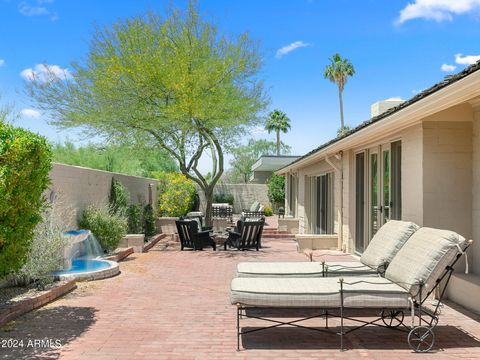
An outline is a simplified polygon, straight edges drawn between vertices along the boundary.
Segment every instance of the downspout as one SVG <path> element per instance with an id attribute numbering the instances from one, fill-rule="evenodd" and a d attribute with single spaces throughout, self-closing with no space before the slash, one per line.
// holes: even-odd
<path id="1" fill-rule="evenodd" d="M 331 161 L 328 154 L 325 156 L 325 160 L 340 176 L 340 193 L 338 217 L 339 230 L 338 239 L 338 249 L 342 251 L 346 251 L 346 247 L 344 247 L 343 240 L 343 152 L 341 151 L 334 155 L 336 159 L 341 160 L 340 168 L 335 164 Z"/>

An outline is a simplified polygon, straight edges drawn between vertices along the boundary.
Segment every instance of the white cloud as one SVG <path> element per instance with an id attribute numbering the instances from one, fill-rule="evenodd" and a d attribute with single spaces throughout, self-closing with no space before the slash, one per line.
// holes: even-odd
<path id="1" fill-rule="evenodd" d="M 26 108 L 20 111 L 21 116 L 35 119 L 40 117 L 41 115 L 41 114 L 38 110 Z"/>
<path id="2" fill-rule="evenodd" d="M 441 70 L 445 72 L 452 72 L 456 70 L 456 66 L 455 65 L 443 64 L 441 66 Z"/>
<path id="3" fill-rule="evenodd" d="M 257 135 L 259 135 L 267 133 L 267 132 L 263 126 L 257 126 L 252 129 L 252 134 Z"/>
<path id="4" fill-rule="evenodd" d="M 466 65 L 470 65 L 475 63 L 480 60 L 480 55 L 464 55 L 460 53 L 459 54 L 455 54 L 455 61 L 457 64 Z"/>
<path id="5" fill-rule="evenodd" d="M 4 66 L 6 62 L 5 61 L 4 59 L 0 59 L 0 67 Z"/>
<path id="6" fill-rule="evenodd" d="M 276 54 L 276 58 L 280 58 L 285 55 L 299 48 L 306 47 L 310 46 L 311 45 L 302 41 L 296 41 L 292 43 L 277 50 Z"/>
<path id="7" fill-rule="evenodd" d="M 71 74 L 67 68 L 62 68 L 58 65 L 38 64 L 33 68 L 28 68 L 21 71 L 20 76 L 26 80 L 31 81 L 35 80 L 41 82 L 53 81 L 62 80 L 67 80 L 72 78 Z"/>
<path id="8" fill-rule="evenodd" d="M 18 5 L 18 9 L 21 14 L 25 16 L 30 16 L 49 15 L 50 11 L 45 7 L 41 6 L 32 6 L 27 3 L 27 2 L 23 1 Z"/>
<path id="9" fill-rule="evenodd" d="M 402 9 L 396 23 L 400 25 L 407 21 L 419 18 L 423 18 L 429 20 L 434 20 L 438 22 L 445 21 L 451 21 L 454 15 L 460 15 L 471 11 L 480 9 L 480 0 L 414 0 L 414 3 L 409 3 L 406 7 Z"/>

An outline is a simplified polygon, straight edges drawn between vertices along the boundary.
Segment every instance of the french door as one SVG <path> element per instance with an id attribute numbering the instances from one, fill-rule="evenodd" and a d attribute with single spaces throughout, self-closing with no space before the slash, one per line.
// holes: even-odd
<path id="1" fill-rule="evenodd" d="M 355 159 L 355 202 L 355 249 L 357 253 L 362 253 L 371 239 L 382 225 L 391 219 L 401 219 L 401 141 L 391 143 L 387 143 L 372 147 L 356 154 Z"/>
<path id="2" fill-rule="evenodd" d="M 334 177 L 333 173 L 328 173 L 320 176 L 314 176 L 310 178 L 311 210 L 312 217 L 310 225 L 312 234 L 333 234 L 334 228 L 334 202 L 333 193 L 334 183 L 333 181 Z"/>

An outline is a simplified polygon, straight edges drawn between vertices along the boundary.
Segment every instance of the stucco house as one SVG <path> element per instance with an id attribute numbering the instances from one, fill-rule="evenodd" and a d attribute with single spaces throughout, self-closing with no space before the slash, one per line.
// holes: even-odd
<path id="1" fill-rule="evenodd" d="M 389 219 L 400 219 L 413 221 L 420 225 L 452 230 L 475 242 L 468 255 L 469 275 L 463 272 L 464 268 L 460 265 L 449 287 L 448 298 L 480 313 L 480 66 L 479 62 L 427 89 L 407 101 L 402 102 L 356 127 L 344 136 L 327 142 L 276 172 L 286 176 L 286 211 L 292 221 L 297 221 L 299 237 L 311 237 L 319 247 L 331 248 L 332 241 L 336 248 L 355 254 L 361 254 L 378 228 Z"/>
<path id="2" fill-rule="evenodd" d="M 275 171 L 287 165 L 293 161 L 299 158 L 299 156 L 287 155 L 263 155 L 252 165 L 251 169 L 252 171 L 249 179 L 249 183 L 266 184 Z"/>

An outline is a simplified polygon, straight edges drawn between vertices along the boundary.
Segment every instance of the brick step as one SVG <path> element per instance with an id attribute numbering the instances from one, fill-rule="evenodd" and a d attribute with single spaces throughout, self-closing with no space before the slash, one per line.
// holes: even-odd
<path id="1" fill-rule="evenodd" d="M 268 234 L 262 233 L 262 237 L 265 238 L 282 238 L 280 239 L 288 238 L 295 239 L 295 236 L 292 234 Z"/>

